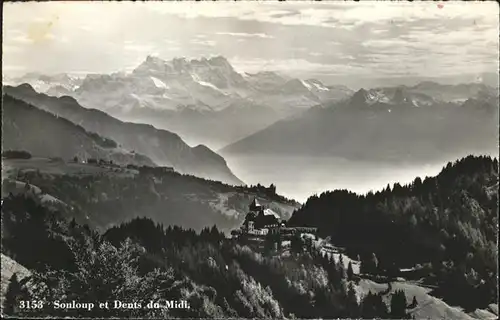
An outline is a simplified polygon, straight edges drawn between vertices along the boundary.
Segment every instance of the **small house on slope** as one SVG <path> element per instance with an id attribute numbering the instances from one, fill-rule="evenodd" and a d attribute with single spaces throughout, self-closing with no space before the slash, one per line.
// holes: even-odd
<path id="1" fill-rule="evenodd" d="M 250 233 L 261 229 L 268 229 L 268 230 L 279 227 L 281 224 L 280 216 L 272 210 L 261 205 L 255 197 L 249 206 L 249 212 L 246 217 L 242 227 L 243 231 L 250 232 Z"/>

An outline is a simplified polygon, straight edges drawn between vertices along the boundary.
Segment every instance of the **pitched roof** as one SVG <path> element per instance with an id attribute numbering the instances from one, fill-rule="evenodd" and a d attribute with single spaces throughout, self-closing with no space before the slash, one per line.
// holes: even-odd
<path id="1" fill-rule="evenodd" d="M 267 216 L 271 216 L 271 215 L 278 219 L 282 219 L 281 218 L 277 213 L 270 209 L 265 209 L 264 211 L 264 215 Z"/>
<path id="2" fill-rule="evenodd" d="M 258 228 L 262 228 L 269 225 L 273 225 L 278 223 L 279 222 L 274 215 L 264 215 L 262 216 L 257 216 L 255 220 L 255 227 Z"/>

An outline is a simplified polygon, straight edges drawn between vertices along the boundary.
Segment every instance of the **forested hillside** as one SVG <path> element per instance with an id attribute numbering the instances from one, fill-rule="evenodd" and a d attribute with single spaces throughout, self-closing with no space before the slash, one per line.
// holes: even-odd
<path id="1" fill-rule="evenodd" d="M 498 159 L 470 156 L 447 165 L 437 177 L 417 178 L 409 185 L 402 186 L 398 183 L 379 192 L 360 195 L 344 190 L 337 190 L 310 197 L 303 207 L 294 212 L 288 224 L 292 226 L 317 226 L 321 235 L 331 237 L 333 243 L 346 247 L 350 255 L 355 256 L 359 254 L 366 265 L 373 264 L 370 273 L 394 274 L 399 268 L 417 268 L 428 282 L 438 286 L 434 293 L 449 302 L 472 309 L 486 305 L 497 300 L 497 265 L 498 253 L 496 244 L 498 233 Z"/>
<path id="2" fill-rule="evenodd" d="M 325 255 L 317 245 L 321 238 L 311 241 L 293 236 L 288 251 L 279 254 L 268 246 L 262 251 L 225 237 L 221 230 L 206 220 L 201 232 L 177 226 L 169 211 L 163 221 L 159 211 L 148 219 L 147 202 L 162 204 L 153 194 L 174 197 L 167 186 L 175 185 L 176 189 L 190 191 L 203 199 L 202 179 L 169 173 L 148 189 L 152 176 L 141 174 L 130 180 L 103 174 L 85 177 L 55 176 L 33 171 L 20 173 L 19 178 L 41 186 L 42 190 L 54 193 L 63 200 L 62 204 L 49 206 L 27 193 L 11 194 L 2 200 L 2 253 L 29 270 L 32 274 L 20 280 L 12 274 L 4 301 L 4 312 L 18 316 L 73 316 L 104 317 L 111 316 L 217 318 L 232 317 L 255 318 L 409 318 L 424 300 L 469 320 L 469 315 L 441 303 L 422 292 L 423 286 L 436 288 L 430 294 L 442 298 L 451 305 L 464 307 L 466 313 L 485 307 L 496 300 L 496 261 L 498 161 L 487 157 L 468 157 L 448 165 L 437 177 L 416 180 L 408 186 L 395 185 L 383 191 L 362 196 L 344 191 L 329 192 L 311 197 L 305 205 L 294 213 L 287 226 L 318 226 L 320 237 L 328 237 L 337 246 L 346 248 L 345 255 L 349 257 L 360 255 L 360 273 L 340 258 Z M 55 308 L 47 303 L 40 309 L 22 310 L 15 306 L 25 299 L 48 301 L 110 302 L 110 308 L 93 308 L 87 311 Z M 148 301 L 185 300 L 189 308 L 147 308 Z M 121 198 L 124 205 L 112 210 L 117 204 L 113 202 L 115 190 L 125 190 Z M 212 181 L 213 190 L 230 191 L 232 187 Z M 413 270 L 407 280 L 396 280 L 403 268 Z M 81 221 L 100 221 L 102 233 Z M 128 304 L 126 308 L 114 308 L 114 299 Z M 105 230 L 107 215 L 117 222 Z M 140 190 L 148 195 L 132 201 Z M 58 188 L 64 189 L 71 197 L 65 198 Z M 91 195 L 102 197 L 98 202 Z M 442 311 L 426 309 L 435 314 Z"/>
<path id="3" fill-rule="evenodd" d="M 198 231 L 209 225 L 217 225 L 222 231 L 228 231 L 240 225 L 248 209 L 248 205 L 254 197 L 275 211 L 284 219 L 288 219 L 293 211 L 300 204 L 276 194 L 275 188 L 266 188 L 262 186 L 230 186 L 217 181 L 213 181 L 174 172 L 163 172 L 161 168 L 141 167 L 130 166 L 126 168 L 109 167 L 105 165 L 75 164 L 70 163 L 58 164 L 58 168 L 68 172 L 56 173 L 45 164 L 34 160 L 26 160 L 21 164 L 15 160 L 5 160 L 5 167 L 11 168 L 4 174 L 17 181 L 39 188 L 44 193 L 56 198 L 66 205 L 65 215 L 76 218 L 77 222 L 89 224 L 92 228 L 103 230 L 138 216 L 150 217 L 153 221 L 169 225 L 176 225 L 187 228 L 192 228 Z M 4 180 L 4 194 L 8 195 L 7 180 Z"/>
<path id="4" fill-rule="evenodd" d="M 75 316 L 98 317 L 120 316 L 135 317 L 161 317 L 219 318 L 224 317 L 269 318 L 353 317 L 361 315 L 400 318 L 406 314 L 401 294 L 394 295 L 394 307 L 390 314 L 381 302 L 380 297 L 370 295 L 359 304 L 351 282 L 342 266 L 307 254 L 295 253 L 287 257 L 264 255 L 228 240 L 215 228 L 205 229 L 200 233 L 176 227 L 164 227 L 142 217 L 110 229 L 102 236 L 86 226 L 62 218 L 58 212 L 49 210 L 30 199 L 21 195 L 5 198 L 2 208 L 2 219 L 8 233 L 2 233 L 2 252 L 31 270 L 33 274 L 20 282 L 13 278 L 7 291 L 4 309 L 7 314 L 19 316 Z M 56 308 L 50 302 L 73 300 L 87 303 L 109 301 L 110 308 L 66 309 Z M 162 301 L 166 300 L 186 300 L 190 308 L 154 309 L 145 307 L 149 301 Z M 20 300 L 45 301 L 41 308 L 21 309 L 17 307 Z M 115 299 L 127 304 L 128 308 L 114 308 Z"/>

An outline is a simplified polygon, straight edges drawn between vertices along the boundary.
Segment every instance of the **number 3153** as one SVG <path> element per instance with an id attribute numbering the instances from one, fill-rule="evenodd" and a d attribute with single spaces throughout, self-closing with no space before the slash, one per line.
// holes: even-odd
<path id="1" fill-rule="evenodd" d="M 22 309 L 39 309 L 43 308 L 43 302 L 41 301 L 19 301 L 19 307 Z"/>

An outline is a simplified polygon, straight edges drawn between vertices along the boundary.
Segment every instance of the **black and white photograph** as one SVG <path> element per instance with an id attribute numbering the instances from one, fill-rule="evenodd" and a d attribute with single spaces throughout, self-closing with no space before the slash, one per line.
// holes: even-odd
<path id="1" fill-rule="evenodd" d="M 9 1 L 2 4 L 1 255 L 1 318 L 275 319 L 423 319 L 498 320 L 499 62 L 499 4 L 495 1 L 162 1 L 124 2 L 87 1 Z"/>

